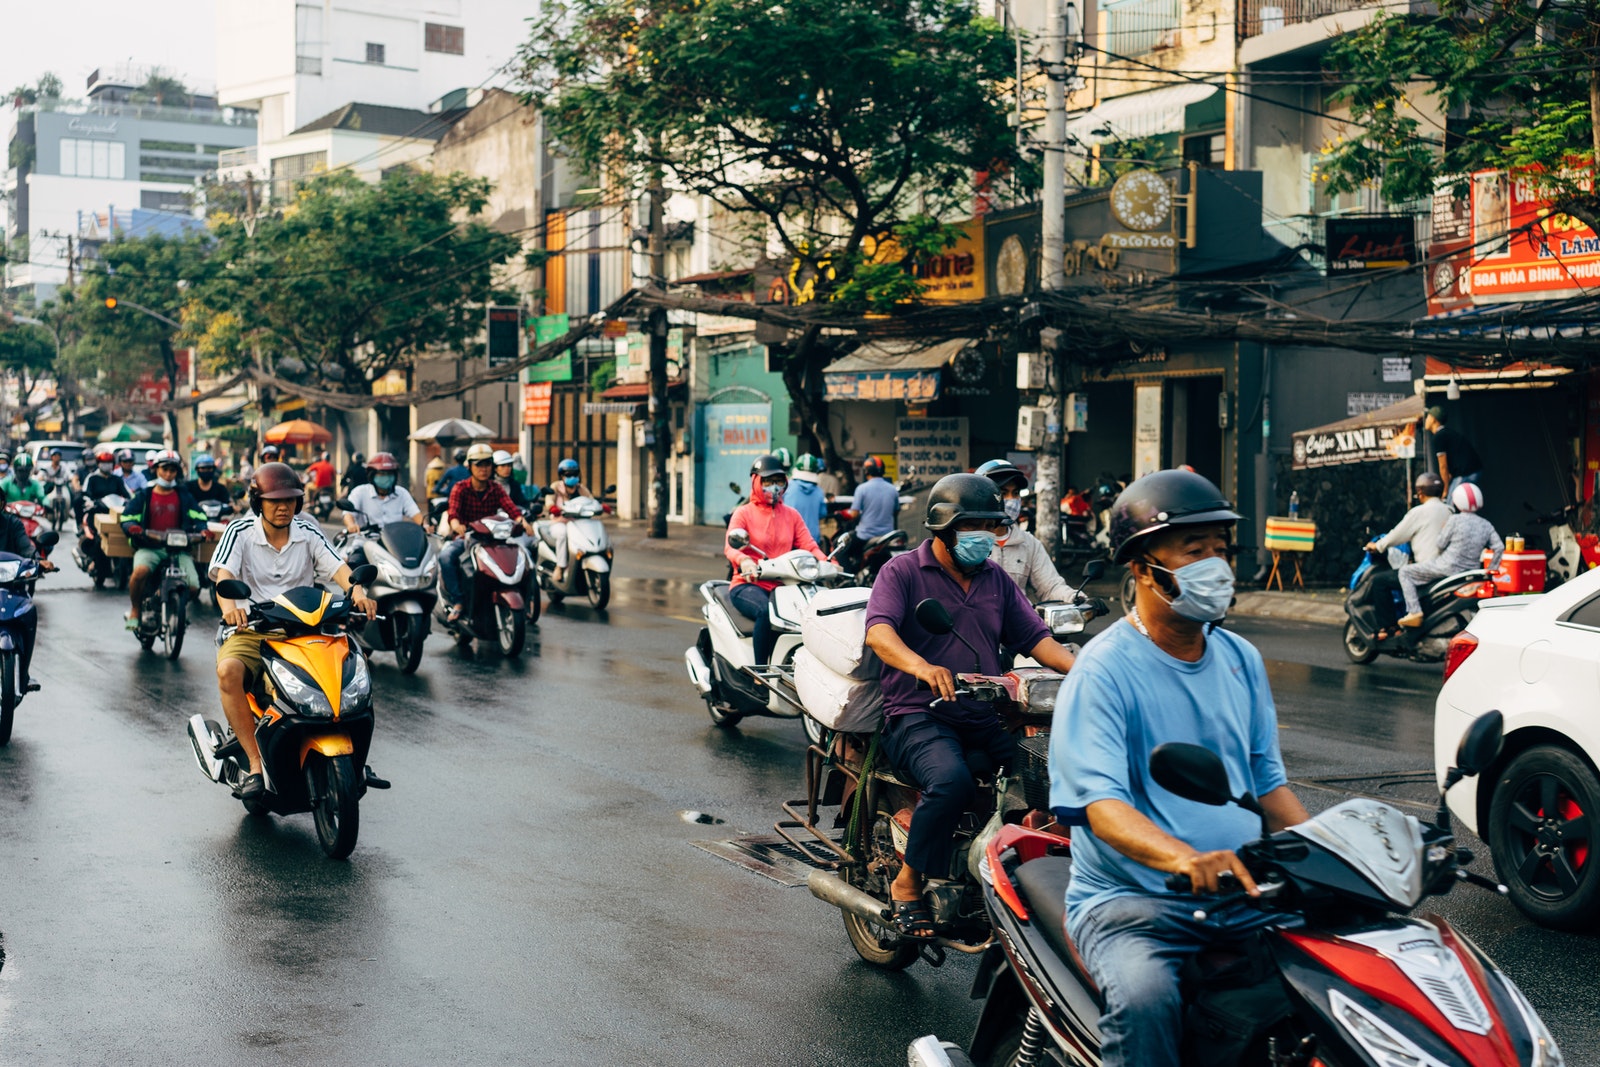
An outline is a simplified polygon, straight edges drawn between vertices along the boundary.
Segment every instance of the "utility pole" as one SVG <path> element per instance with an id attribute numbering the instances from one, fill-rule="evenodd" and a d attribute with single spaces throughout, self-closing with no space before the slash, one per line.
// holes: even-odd
<path id="1" fill-rule="evenodd" d="M 1066 33 L 1064 0 L 1047 0 L 1044 33 L 1045 115 L 1043 155 L 1041 287 L 1048 292 L 1064 286 L 1065 205 L 1066 85 L 1070 73 L 1066 61 Z M 1038 406 L 1044 411 L 1045 435 L 1038 457 L 1035 480 L 1036 535 L 1052 561 L 1060 543 L 1058 513 L 1062 482 L 1064 356 L 1056 329 L 1041 330 L 1041 356 L 1047 358 L 1050 374 Z"/>
<path id="2" fill-rule="evenodd" d="M 650 456 L 650 526 L 648 536 L 653 539 L 668 537 L 667 514 L 670 504 L 666 469 L 670 434 L 667 377 L 668 314 L 664 307 L 653 307 L 649 316 L 649 385 L 648 408 Z M 663 173 L 658 166 L 652 172 L 648 190 L 650 215 L 649 231 L 650 283 L 657 290 L 664 292 L 666 287 L 666 259 L 664 205 L 665 194 Z"/>

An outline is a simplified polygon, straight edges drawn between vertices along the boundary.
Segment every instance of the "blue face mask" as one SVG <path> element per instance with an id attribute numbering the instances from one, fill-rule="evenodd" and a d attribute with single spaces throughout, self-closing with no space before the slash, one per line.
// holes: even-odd
<path id="1" fill-rule="evenodd" d="M 1014 522 L 1020 517 L 1022 503 L 1020 498 L 1008 498 L 1003 501 L 1003 509 L 1006 515 Z"/>
<path id="2" fill-rule="evenodd" d="M 996 543 L 996 535 L 987 531 L 959 532 L 951 553 L 957 564 L 966 569 L 975 568 L 988 559 Z"/>
<path id="3" fill-rule="evenodd" d="M 572 476 L 568 476 L 563 479 L 564 484 L 570 488 L 575 488 L 579 485 L 581 480 L 579 476 L 574 475 Z"/>
<path id="4" fill-rule="evenodd" d="M 1215 556 L 1188 564 L 1175 570 L 1150 564 L 1155 569 L 1166 571 L 1178 581 L 1179 595 L 1166 603 L 1178 614 L 1193 621 L 1205 623 L 1220 621 L 1225 615 L 1234 595 L 1235 579 L 1232 568 L 1225 557 Z"/>
<path id="5" fill-rule="evenodd" d="M 373 484 L 376 489 L 386 493 L 394 488 L 397 478 L 395 474 L 379 474 L 373 476 Z"/>

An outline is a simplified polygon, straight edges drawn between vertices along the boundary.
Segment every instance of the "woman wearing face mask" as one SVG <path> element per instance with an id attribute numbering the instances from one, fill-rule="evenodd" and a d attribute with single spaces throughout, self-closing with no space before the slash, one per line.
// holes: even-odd
<path id="1" fill-rule="evenodd" d="M 1035 536 L 1017 524 L 1022 505 L 1021 492 L 1027 488 L 1026 474 L 1005 460 L 991 460 L 979 466 L 974 473 L 990 478 L 1001 491 L 1003 510 L 1012 524 L 998 537 L 992 559 L 999 564 L 1026 594 L 1032 589 L 1030 598 L 1036 603 L 1050 601 L 1071 601 L 1076 592 L 1060 575 L 1043 546 Z"/>
<path id="2" fill-rule="evenodd" d="M 778 583 L 758 581 L 755 577 L 760 558 L 773 558 L 798 548 L 809 551 L 820 560 L 825 558 L 798 511 L 782 502 L 788 481 L 786 468 L 779 456 L 767 455 L 756 460 L 751 469 L 751 499 L 735 510 L 730 520 L 729 529 L 744 529 L 750 537 L 748 549 L 737 549 L 725 544 L 725 555 L 736 570 L 729 596 L 740 612 L 754 622 L 754 653 L 757 664 L 769 664 L 777 636 L 771 629 L 768 610 L 771 593 Z"/>
<path id="3" fill-rule="evenodd" d="M 554 578 L 557 583 L 564 581 L 567 562 L 567 532 L 561 514 L 565 504 L 574 499 L 584 497 L 598 499 L 592 491 L 582 483 L 580 468 L 577 461 L 569 457 L 558 462 L 555 481 L 541 492 L 552 497 L 549 513 L 553 521 L 549 531 L 554 539 L 554 548 L 558 559 Z M 510 458 L 507 454 L 507 467 L 510 463 Z"/>

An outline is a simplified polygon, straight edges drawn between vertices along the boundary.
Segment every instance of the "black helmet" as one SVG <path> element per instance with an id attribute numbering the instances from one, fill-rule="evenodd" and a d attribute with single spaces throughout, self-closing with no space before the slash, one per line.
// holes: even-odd
<path id="1" fill-rule="evenodd" d="M 467 459 L 467 449 L 459 447 L 454 450 L 453 457 L 456 464 L 461 465 L 465 464 Z"/>
<path id="2" fill-rule="evenodd" d="M 930 493 L 925 527 L 931 531 L 940 532 L 961 520 L 983 520 L 995 523 L 1005 523 L 1010 521 L 1004 509 L 999 489 L 993 481 L 980 475 L 968 473 L 946 475 L 936 483 Z"/>
<path id="3" fill-rule="evenodd" d="M 1432 497 L 1442 497 L 1444 489 L 1444 482 L 1438 474 L 1425 471 L 1417 476 L 1414 482 L 1414 488 L 1418 493 Z"/>
<path id="4" fill-rule="evenodd" d="M 761 478 L 781 475 L 787 478 L 787 469 L 779 456 L 770 454 L 757 458 L 752 464 L 750 471 L 751 475 Z"/>
<path id="5" fill-rule="evenodd" d="M 1115 564 L 1125 563 L 1137 549 L 1137 542 L 1148 535 L 1173 526 L 1235 523 L 1240 517 L 1213 483 L 1197 473 L 1179 468 L 1154 472 L 1136 480 L 1118 495 L 1110 510 L 1109 537 Z"/>
<path id="6" fill-rule="evenodd" d="M 351 465 L 356 466 L 361 466 L 365 465 L 365 457 L 363 453 L 359 452 L 354 452 L 351 457 Z"/>

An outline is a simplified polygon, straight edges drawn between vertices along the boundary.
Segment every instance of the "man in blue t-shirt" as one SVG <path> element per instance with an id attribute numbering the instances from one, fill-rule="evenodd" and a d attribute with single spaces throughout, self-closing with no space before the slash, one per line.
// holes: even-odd
<path id="1" fill-rule="evenodd" d="M 1212 482 L 1187 470 L 1167 470 L 1143 477 L 1124 490 L 1110 510 L 1110 533 L 1115 563 L 1127 563 L 1138 581 L 1134 610 L 1087 646 L 1060 691 L 1050 743 L 1051 805 L 1059 820 L 1089 828 L 1072 836 L 1073 870 L 1067 893 L 1067 928 L 1106 1002 L 1100 1025 L 1104 1067 L 1178 1067 L 1183 1012 L 1178 975 L 1187 957 L 1212 944 L 1283 919 L 1236 899 L 1207 907 L 1208 919 L 1195 920 L 1196 896 L 1166 889 L 1167 875 L 1187 875 L 1195 894 L 1216 893 L 1222 875 L 1231 874 L 1248 895 L 1257 895 L 1256 885 L 1234 850 L 1260 835 L 1260 819 L 1236 806 L 1210 807 L 1183 799 L 1155 784 L 1148 772 L 1150 754 L 1159 743 L 1178 741 L 1201 745 L 1222 757 L 1233 793 L 1258 796 L 1274 830 L 1302 822 L 1309 816 L 1287 785 L 1278 744 L 1274 706 L 1259 652 L 1242 638 L 1216 627 L 1231 603 L 1230 530 L 1239 517 Z"/>
<path id="2" fill-rule="evenodd" d="M 863 481 L 854 492 L 852 506 L 859 514 L 856 530 L 857 537 L 863 541 L 895 531 L 899 506 L 899 490 L 884 478 L 884 464 L 878 457 L 869 455 L 862 462 Z"/>

